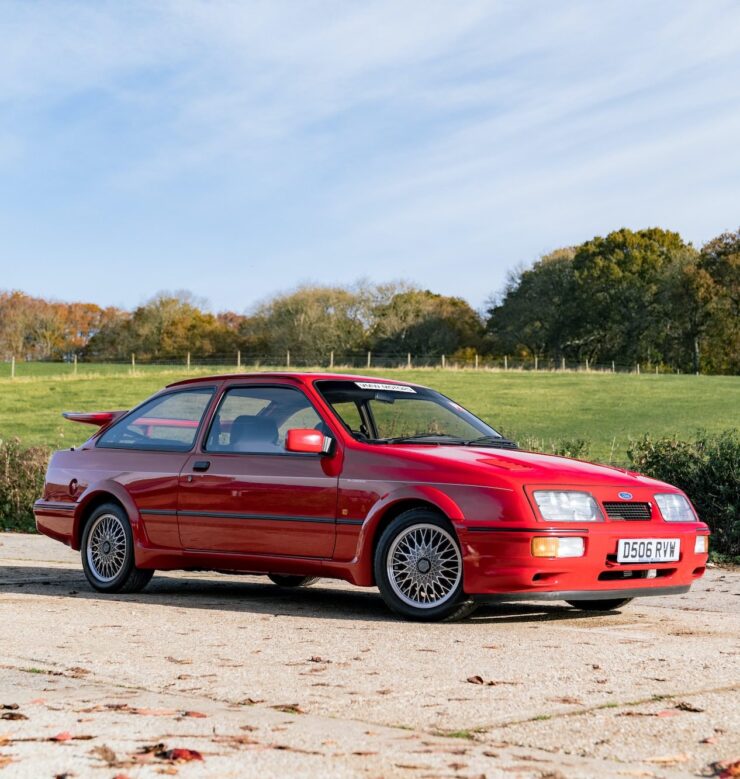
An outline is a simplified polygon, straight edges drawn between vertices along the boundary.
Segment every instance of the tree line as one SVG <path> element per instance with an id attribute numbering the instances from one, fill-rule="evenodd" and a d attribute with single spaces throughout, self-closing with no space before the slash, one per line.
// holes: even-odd
<path id="1" fill-rule="evenodd" d="M 622 229 L 573 247 L 561 248 L 510 274 L 503 291 L 491 297 L 484 311 L 478 313 L 464 299 L 424 290 L 403 281 L 379 285 L 361 281 L 349 287 L 305 285 L 262 302 L 246 313 L 208 311 L 206 305 L 188 292 L 162 293 L 131 311 L 102 307 L 89 303 L 63 303 L 35 298 L 18 291 L 0 292 L 0 358 L 99 361 L 128 359 L 133 352 L 142 361 L 181 359 L 187 352 L 202 358 L 237 354 L 281 359 L 289 351 L 296 361 L 325 363 L 330 353 L 344 355 L 360 352 L 469 360 L 472 355 L 553 361 L 661 365 L 684 371 L 740 373 L 740 231 L 720 235 L 697 249 L 674 232 L 653 228 L 638 231 Z"/>

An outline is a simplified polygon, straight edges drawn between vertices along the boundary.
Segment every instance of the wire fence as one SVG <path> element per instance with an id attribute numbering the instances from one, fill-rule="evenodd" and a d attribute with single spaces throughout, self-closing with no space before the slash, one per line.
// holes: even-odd
<path id="1" fill-rule="evenodd" d="M 245 352 L 204 356 L 187 353 L 180 356 L 156 357 L 131 355 L 125 359 L 93 361 L 84 361 L 75 357 L 67 360 L 51 361 L 10 359 L 0 363 L 0 378 L 9 379 L 39 376 L 61 376 L 95 374 L 135 374 L 140 372 L 157 371 L 186 372 L 190 371 L 237 372 L 320 369 L 328 371 L 397 370 L 432 369 L 443 370 L 578 372 L 648 374 L 680 374 L 682 370 L 665 365 L 647 362 L 626 364 L 612 361 L 606 363 L 577 360 L 513 356 L 494 357 L 472 353 L 461 355 L 430 354 L 357 352 L 330 352 L 324 355 L 308 355 L 287 350 L 279 353 L 253 354 Z"/>

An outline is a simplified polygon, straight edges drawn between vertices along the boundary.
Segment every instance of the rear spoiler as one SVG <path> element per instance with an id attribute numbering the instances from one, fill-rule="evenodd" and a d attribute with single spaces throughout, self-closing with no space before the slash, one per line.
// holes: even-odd
<path id="1" fill-rule="evenodd" d="M 96 425 L 100 427 L 107 425 L 127 412 L 126 410 L 120 410 L 116 411 L 84 412 L 63 412 L 62 416 L 69 421 L 74 421 L 89 424 Z"/>

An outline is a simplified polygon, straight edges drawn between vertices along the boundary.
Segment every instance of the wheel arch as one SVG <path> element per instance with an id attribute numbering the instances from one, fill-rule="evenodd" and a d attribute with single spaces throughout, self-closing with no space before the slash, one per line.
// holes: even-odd
<path id="1" fill-rule="evenodd" d="M 461 509 L 451 497 L 435 487 L 426 486 L 419 488 L 406 488 L 386 496 L 374 506 L 364 523 L 358 546 L 357 560 L 361 561 L 358 583 L 368 586 L 376 585 L 373 569 L 376 549 L 383 532 L 398 516 L 412 509 L 427 509 L 434 512 L 449 523 L 450 528 L 459 543 L 460 539 L 454 523 L 464 520 Z"/>
<path id="2" fill-rule="evenodd" d="M 81 496 L 75 511 L 72 540 L 72 548 L 78 551 L 81 547 L 82 535 L 86 523 L 90 516 L 98 507 L 107 503 L 113 503 L 119 506 L 126 514 L 130 522 L 135 541 L 140 540 L 140 535 L 144 532 L 138 511 L 131 497 L 121 486 L 114 482 L 99 484 L 94 488 L 88 490 Z"/>

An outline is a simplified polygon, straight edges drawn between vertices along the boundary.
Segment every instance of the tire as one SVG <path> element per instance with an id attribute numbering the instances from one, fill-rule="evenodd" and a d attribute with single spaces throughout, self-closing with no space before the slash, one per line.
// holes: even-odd
<path id="1" fill-rule="evenodd" d="M 401 514 L 383 531 L 377 544 L 374 561 L 375 580 L 385 603 L 394 612 L 408 619 L 418 621 L 452 621 L 464 618 L 474 611 L 476 604 L 464 593 L 462 555 L 454 531 L 446 519 L 430 509 L 412 509 Z"/>
<path id="2" fill-rule="evenodd" d="M 589 600 L 565 601 L 574 608 L 586 611 L 611 611 L 616 610 L 630 603 L 634 598 L 625 598 L 621 599 Z"/>
<path id="3" fill-rule="evenodd" d="M 140 569 L 135 566 L 133 536 L 128 518 L 125 512 L 118 504 L 108 503 L 100 506 L 89 516 L 83 531 L 81 546 L 81 556 L 84 573 L 90 585 L 97 591 L 107 593 L 132 593 L 142 591 L 153 577 L 154 569 Z"/>
<path id="4" fill-rule="evenodd" d="M 319 581 L 321 577 L 316 577 L 296 575 L 269 573 L 268 577 L 273 583 L 281 587 L 288 588 L 307 587 L 312 585 Z"/>

